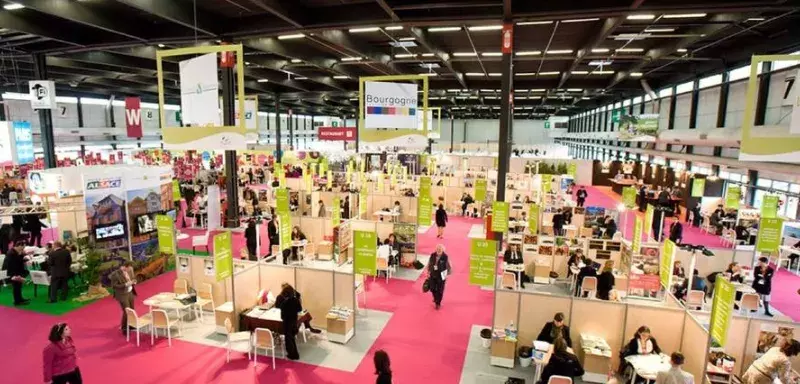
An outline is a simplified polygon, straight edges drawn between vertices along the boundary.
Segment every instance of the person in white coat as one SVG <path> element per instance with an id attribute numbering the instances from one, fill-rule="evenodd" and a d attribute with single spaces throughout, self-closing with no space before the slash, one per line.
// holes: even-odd
<path id="1" fill-rule="evenodd" d="M 693 375 L 682 370 L 681 367 L 684 362 L 684 355 L 680 352 L 673 352 L 671 355 L 671 366 L 670 370 L 658 372 L 656 380 L 656 384 L 694 384 L 694 379 Z"/>

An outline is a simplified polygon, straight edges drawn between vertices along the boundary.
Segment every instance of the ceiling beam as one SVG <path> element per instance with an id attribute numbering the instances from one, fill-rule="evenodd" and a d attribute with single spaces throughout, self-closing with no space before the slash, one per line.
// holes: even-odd
<path id="1" fill-rule="evenodd" d="M 418 43 L 429 52 L 434 54 L 434 56 L 440 60 L 452 75 L 454 75 L 463 89 L 467 89 L 469 88 L 461 71 L 457 71 L 453 66 L 450 54 L 441 49 L 431 42 L 427 32 L 418 27 L 412 27 L 410 30 L 411 34 L 415 37 Z"/>
<path id="2" fill-rule="evenodd" d="M 92 42 L 82 37 L 71 34 L 66 34 L 56 28 L 52 28 L 52 26 L 46 26 L 39 22 L 26 18 L 26 16 L 31 16 L 32 10 L 21 9 L 16 11 L 6 11 L 0 12 L 0 26 L 16 31 L 47 38 L 53 40 L 69 45 L 76 46 L 85 46 L 91 44 Z"/>
<path id="3" fill-rule="evenodd" d="M 156 64 L 155 60 L 135 57 L 115 53 L 100 51 L 92 51 L 90 52 L 84 52 L 76 53 L 65 56 L 66 58 L 89 63 L 100 63 L 113 66 L 126 68 L 146 69 L 156 71 Z M 162 63 L 163 72 L 178 73 L 178 64 L 166 61 Z"/>
<path id="4" fill-rule="evenodd" d="M 396 67 L 391 62 L 391 55 L 386 54 L 375 49 L 371 46 L 364 44 L 353 39 L 351 35 L 341 30 L 326 30 L 308 38 L 328 48 L 336 51 L 345 56 L 356 56 L 379 63 L 377 68 L 370 64 L 366 64 L 385 74 L 399 74 L 403 72 Z M 329 47 L 333 45 L 336 47 Z"/>
<path id="5" fill-rule="evenodd" d="M 326 71 L 355 78 L 359 78 L 358 74 L 345 69 L 345 66 L 336 66 L 340 62 L 335 59 L 331 59 L 315 57 L 304 53 L 296 49 L 290 49 L 278 39 L 273 37 L 265 37 L 245 40 L 241 43 L 249 48 L 265 52 L 271 53 L 288 58 L 294 58 L 302 60 L 305 63 Z M 262 59 L 255 55 L 247 60 L 253 63 L 261 63 L 267 59 Z M 270 60 L 270 64 L 275 64 L 274 60 Z M 276 70 L 284 70 L 283 67 Z"/>
<path id="6" fill-rule="evenodd" d="M 190 7 L 184 5 L 177 1 L 149 0 L 116 0 L 116 1 L 174 23 L 194 30 L 200 33 L 210 36 L 218 36 L 208 26 L 213 24 L 213 19 L 199 12 L 196 13 L 196 20 L 194 10 Z"/>
<path id="7" fill-rule="evenodd" d="M 297 28 L 301 28 L 310 22 L 307 16 L 310 12 L 297 6 L 297 2 L 290 1 L 270 0 L 246 0 L 250 3 L 265 11 L 271 13 L 286 22 Z"/>
<path id="8" fill-rule="evenodd" d="M 591 54 L 592 50 L 596 48 L 605 41 L 614 30 L 621 25 L 623 21 L 623 17 L 606 18 L 598 32 L 592 34 L 592 36 L 582 49 L 577 51 L 575 58 L 571 64 L 569 69 L 562 74 L 559 84 L 559 88 L 563 85 L 577 68 L 587 55 Z"/>
<path id="9" fill-rule="evenodd" d="M 112 19 L 103 15 L 80 2 L 69 0 L 14 0 L 14 2 L 43 13 L 102 30 L 107 32 L 117 34 L 135 40 L 143 42 L 147 40 L 141 36 L 142 29 L 126 23 L 123 19 L 118 18 Z"/>
<path id="10" fill-rule="evenodd" d="M 503 17 L 505 21 L 511 21 L 513 17 L 513 9 L 512 0 L 503 0 Z"/>
<path id="11" fill-rule="evenodd" d="M 401 21 L 399 17 L 389 4 L 388 4 L 386 0 L 376 0 L 376 1 L 381 8 L 391 17 L 392 21 L 396 22 Z"/>

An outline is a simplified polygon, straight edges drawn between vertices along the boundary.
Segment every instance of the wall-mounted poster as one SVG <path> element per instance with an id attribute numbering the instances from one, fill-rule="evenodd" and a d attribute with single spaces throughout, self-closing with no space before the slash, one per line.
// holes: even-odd
<path id="1" fill-rule="evenodd" d="M 622 140 L 645 141 L 655 141 L 658 132 L 659 124 L 659 114 L 641 114 L 639 115 L 626 115 L 621 117 L 618 137 Z"/>
<path id="2" fill-rule="evenodd" d="M 631 296 L 651 298 L 656 298 L 660 289 L 660 249 L 656 246 L 648 246 L 642 245 L 639 253 L 633 253 L 631 257 L 631 270 L 629 284 L 629 291 Z"/>

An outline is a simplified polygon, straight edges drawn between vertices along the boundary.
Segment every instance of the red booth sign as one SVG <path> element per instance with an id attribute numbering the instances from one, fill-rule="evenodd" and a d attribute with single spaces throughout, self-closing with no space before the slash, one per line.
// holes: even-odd
<path id="1" fill-rule="evenodd" d="M 356 127 L 318 127 L 318 140 L 323 141 L 355 141 L 356 137 Z"/>

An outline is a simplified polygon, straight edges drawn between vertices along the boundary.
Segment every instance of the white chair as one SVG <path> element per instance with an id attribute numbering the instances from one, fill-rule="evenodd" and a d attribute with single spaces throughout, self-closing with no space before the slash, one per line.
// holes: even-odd
<path id="1" fill-rule="evenodd" d="M 589 297 L 593 297 L 596 293 L 597 287 L 597 277 L 593 276 L 588 276 L 583 279 L 581 286 L 581 294 L 585 293 L 589 293 Z"/>
<path id="2" fill-rule="evenodd" d="M 554 375 L 549 378 L 548 383 L 549 384 L 571 384 L 573 383 L 572 378 L 564 376 Z"/>
<path id="3" fill-rule="evenodd" d="M 742 314 L 746 314 L 750 311 L 757 311 L 759 308 L 760 299 L 758 294 L 752 293 L 744 293 L 741 298 L 741 300 L 735 303 L 739 306 L 739 309 Z"/>
<path id="4" fill-rule="evenodd" d="M 239 342 L 247 341 L 248 345 L 248 361 L 251 357 L 251 352 L 253 348 L 253 343 L 252 336 L 249 332 L 245 331 L 241 332 L 234 332 L 233 327 L 229 318 L 226 318 L 224 322 L 225 328 L 227 332 L 226 335 L 226 361 L 230 363 L 230 359 L 231 347 L 232 343 Z"/>
<path id="5" fill-rule="evenodd" d="M 6 280 L 8 279 L 8 275 L 6 270 L 0 270 L 0 287 L 4 287 L 6 284 Z M 3 265 L 5 257 L 5 255 L 0 255 L 0 265 Z"/>
<path id="6" fill-rule="evenodd" d="M 130 336 L 131 328 L 134 328 L 136 332 L 136 337 L 137 347 L 140 346 L 140 333 L 141 329 L 145 328 L 152 325 L 152 318 L 150 314 L 147 314 L 140 317 L 137 314 L 132 308 L 127 308 L 125 309 L 127 320 L 126 340 L 129 342 L 130 340 Z M 153 331 L 151 328 L 151 334 Z"/>
<path id="7" fill-rule="evenodd" d="M 209 231 L 206 231 L 204 235 L 194 236 L 192 238 L 192 245 L 193 253 L 195 253 L 196 248 L 199 247 L 204 247 L 208 252 Z"/>
<path id="8" fill-rule="evenodd" d="M 34 297 L 38 296 L 37 295 L 37 287 L 40 285 L 48 287 L 49 291 L 50 283 L 50 278 L 45 271 L 30 271 L 31 280 L 34 285 Z"/>
<path id="9" fill-rule="evenodd" d="M 504 272 L 502 276 L 502 288 L 506 288 L 515 289 L 517 288 L 516 274 L 511 272 Z"/>
<path id="10" fill-rule="evenodd" d="M 177 295 L 186 295 L 189 293 L 188 288 L 188 282 L 186 279 L 178 278 L 174 280 L 173 287 L 173 292 Z"/>
<path id="11" fill-rule="evenodd" d="M 687 295 L 685 302 L 687 308 L 694 308 L 702 310 L 704 308 L 705 300 L 705 292 L 698 290 L 690 290 Z M 699 278 L 698 276 L 694 278 Z"/>
<path id="12" fill-rule="evenodd" d="M 252 345 L 253 351 L 253 360 L 257 363 L 258 350 L 262 349 L 266 352 L 270 351 L 272 356 L 272 367 L 275 371 L 275 340 L 274 335 L 269 329 L 263 328 L 256 328 L 253 336 L 254 340 Z"/>
<path id="13" fill-rule="evenodd" d="M 388 284 L 391 271 L 389 265 L 389 257 L 391 257 L 391 250 L 389 246 L 383 245 L 378 249 L 378 253 L 376 261 L 376 274 L 373 278 L 373 282 L 377 276 L 379 272 L 383 271 L 386 275 L 386 281 Z"/>
<path id="14" fill-rule="evenodd" d="M 215 306 L 213 296 L 213 286 L 209 283 L 203 283 L 200 290 L 197 293 L 197 298 L 195 303 L 195 307 L 199 315 L 201 323 L 203 322 L 203 311 L 207 305 L 211 305 L 211 310 L 213 313 Z"/>
<path id="15" fill-rule="evenodd" d="M 171 328 L 178 326 L 179 319 L 176 317 L 169 317 L 165 310 L 155 309 L 151 311 L 152 320 L 151 345 L 154 344 L 155 338 L 159 329 L 165 329 L 168 339 L 168 345 L 171 346 Z"/>

